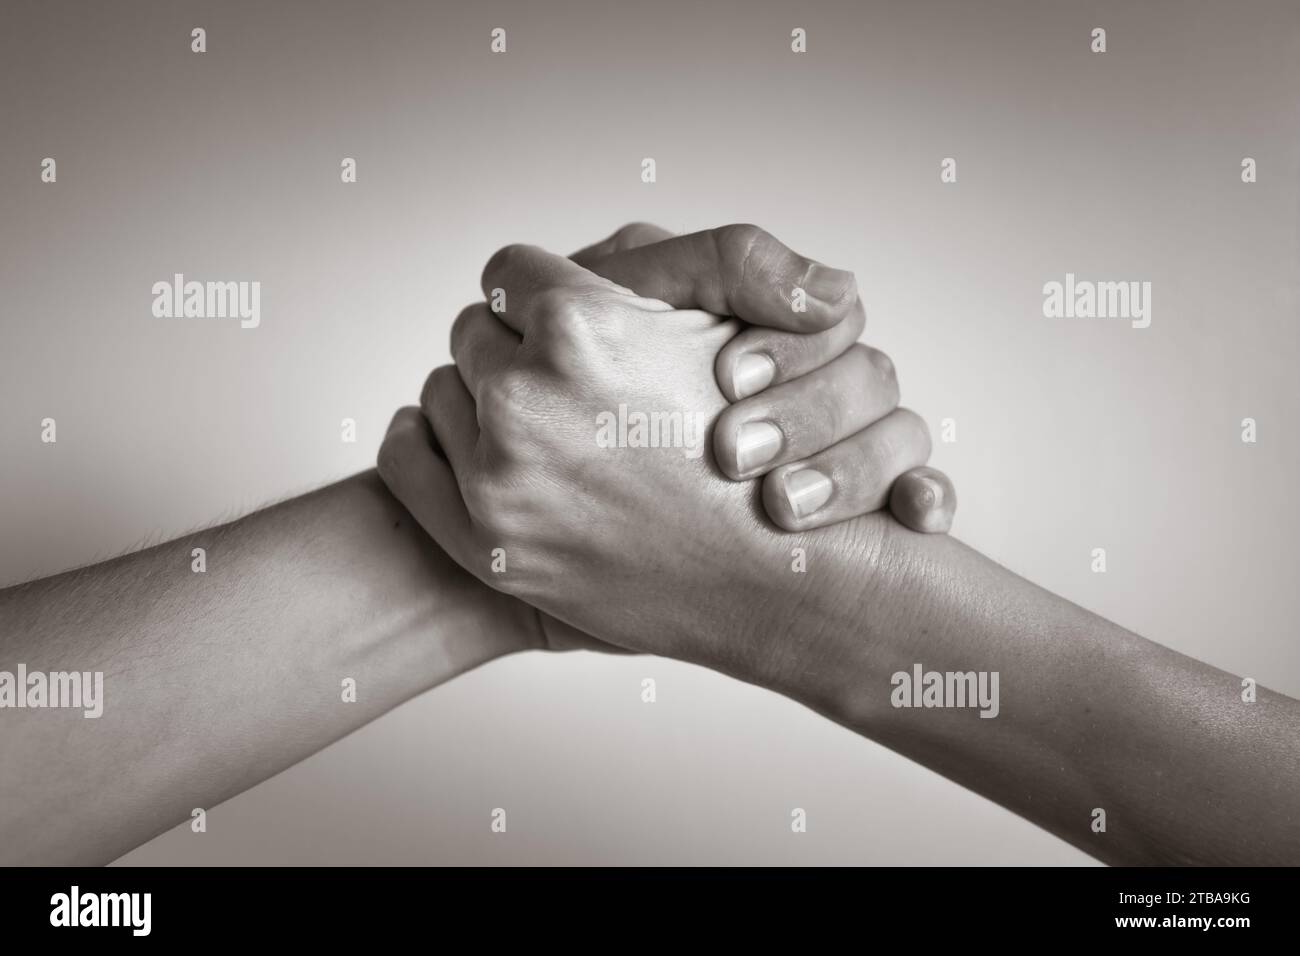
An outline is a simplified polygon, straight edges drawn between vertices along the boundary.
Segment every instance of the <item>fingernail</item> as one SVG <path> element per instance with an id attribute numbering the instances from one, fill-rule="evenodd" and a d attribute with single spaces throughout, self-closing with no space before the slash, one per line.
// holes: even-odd
<path id="1" fill-rule="evenodd" d="M 831 481 L 826 475 L 814 469 L 806 468 L 784 475 L 784 488 L 791 510 L 797 518 L 807 517 L 823 506 L 830 498 L 833 488 Z"/>
<path id="2" fill-rule="evenodd" d="M 782 434 L 778 428 L 769 422 L 760 421 L 746 423 L 741 426 L 738 432 L 736 442 L 737 466 L 738 473 L 744 474 L 774 458 L 780 449 L 782 441 Z"/>
<path id="3" fill-rule="evenodd" d="M 759 353 L 748 353 L 740 356 L 736 363 L 733 375 L 733 390 L 738 400 L 754 394 L 765 388 L 772 382 L 776 371 L 774 362 L 766 355 Z"/>
<path id="4" fill-rule="evenodd" d="M 807 294 L 827 305 L 837 305 L 845 298 L 855 281 L 854 273 L 814 263 L 809 270 L 804 288 Z"/>

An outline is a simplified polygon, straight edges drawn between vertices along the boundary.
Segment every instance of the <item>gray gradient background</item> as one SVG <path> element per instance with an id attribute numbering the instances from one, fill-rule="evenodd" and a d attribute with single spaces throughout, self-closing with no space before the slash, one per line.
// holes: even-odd
<path id="1" fill-rule="evenodd" d="M 494 248 L 516 239 L 567 252 L 637 218 L 684 230 L 754 220 L 808 255 L 857 271 L 870 316 L 866 338 L 896 358 L 906 400 L 932 423 L 955 417 L 959 441 L 935 449 L 962 494 L 955 534 L 1040 584 L 1167 645 L 1295 696 L 1300 690 L 1296 628 L 1297 208 L 1300 5 L 1293 3 L 475 3 L 6 3 L 0 11 L 0 317 L 0 580 L 11 583 L 112 555 L 368 467 L 393 408 L 413 400 L 428 369 L 448 359 L 447 330 Z M 123 858 L 126 863 L 1086 863 L 1090 858 L 982 799 L 774 695 L 674 661 L 530 654 L 492 664 L 416 700 L 285 773 L 210 811 L 206 836 L 182 826 Z M 263 325 L 152 319 L 150 285 L 179 270 L 194 278 L 261 280 Z M 1153 323 L 1043 319 L 1041 285 L 1065 275 L 1153 282 Z M 359 160 L 359 184 L 339 183 L 341 157 Z M 509 834 L 488 832 L 493 806 L 508 808 Z M 508 29 L 509 53 L 487 52 L 493 26 Z M 1108 29 L 1109 53 L 1089 53 L 1091 27 Z M 58 445 L 40 444 L 39 421 L 58 418 Z M 208 53 L 189 53 L 191 27 L 208 28 Z M 958 159 L 958 184 L 939 184 L 942 157 Z M 1241 157 L 1258 159 L 1260 182 L 1240 183 Z M 1240 443 L 1242 417 L 1259 420 L 1259 444 Z M 808 29 L 809 53 L 789 53 L 792 27 Z M 359 421 L 357 445 L 339 442 L 340 418 Z M 641 157 L 657 158 L 659 183 L 640 183 Z M 792 806 L 809 811 L 808 833 L 789 833 Z M 1090 573 L 1090 550 L 1106 547 L 1110 573 Z M 58 184 L 39 182 L 42 157 L 58 159 Z M 659 703 L 640 703 L 643 676 L 658 679 Z"/>

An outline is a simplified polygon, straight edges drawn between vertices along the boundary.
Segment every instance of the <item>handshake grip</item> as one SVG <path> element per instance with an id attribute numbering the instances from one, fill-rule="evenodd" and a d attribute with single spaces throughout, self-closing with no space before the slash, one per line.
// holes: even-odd
<path id="1" fill-rule="evenodd" d="M 490 258 L 480 279 L 484 300 L 461 311 L 450 332 L 453 364 L 436 368 L 427 378 L 418 407 L 398 410 L 380 448 L 378 469 L 389 489 L 454 561 L 489 585 L 619 647 L 650 650 L 635 623 L 653 612 L 638 581 L 649 567 L 667 572 L 683 593 L 705 587 L 717 572 L 692 541 L 714 542 L 754 568 L 769 567 L 787 547 L 776 534 L 754 534 L 751 479 L 760 481 L 763 509 L 773 525 L 789 533 L 829 528 L 823 545 L 845 551 L 856 532 L 841 523 L 889 508 L 900 525 L 922 533 L 943 533 L 950 527 L 957 498 L 946 476 L 926 466 L 931 450 L 929 430 L 921 417 L 900 406 L 896 370 L 886 354 L 857 341 L 866 323 L 854 275 L 800 256 L 755 226 L 737 225 L 681 236 L 638 223 L 567 259 L 528 245 L 507 245 Z M 701 458 L 707 421 L 713 421 L 712 462 L 687 461 L 675 455 L 639 454 L 636 468 L 602 444 L 594 426 L 632 404 L 696 425 L 692 458 Z M 592 614 L 593 587 L 618 614 Z M 886 535 L 889 523 L 876 521 L 866 533 Z M 583 584 L 556 590 L 559 578 Z"/>
<path id="2" fill-rule="evenodd" d="M 921 417 L 899 406 L 900 393 L 895 366 L 885 353 L 859 342 L 867 320 L 854 275 L 801 256 L 758 227 L 741 224 L 680 236 L 648 223 L 632 223 L 570 257 L 575 263 L 635 294 L 680 308 L 697 308 L 741 320 L 745 326 L 719 351 L 715 365 L 716 385 L 729 402 L 714 430 L 714 452 L 719 468 L 734 481 L 763 478 L 762 500 L 769 518 L 784 531 L 802 531 L 833 524 L 888 507 L 896 520 L 917 533 L 947 533 L 955 516 L 956 492 L 946 473 L 926 465 L 932 448 L 928 428 Z"/>

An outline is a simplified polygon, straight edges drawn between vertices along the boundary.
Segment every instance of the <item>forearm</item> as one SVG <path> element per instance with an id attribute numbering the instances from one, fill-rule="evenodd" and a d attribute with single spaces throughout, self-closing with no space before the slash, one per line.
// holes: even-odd
<path id="1" fill-rule="evenodd" d="M 1260 688 L 1255 703 L 1243 702 L 1241 679 L 1152 643 L 1031 584 L 951 538 L 891 531 L 877 579 L 860 597 L 862 627 L 842 629 L 832 677 L 806 695 L 813 707 L 1004 806 L 1105 861 L 1132 864 L 1300 863 L 1300 702 Z M 927 672 L 999 672 L 997 717 L 981 717 L 979 707 L 894 707 L 892 674 L 914 674 L 917 663 Z M 1097 809 L 1104 810 L 1105 832 L 1094 830 Z"/>
<path id="2" fill-rule="evenodd" d="M 447 559 L 370 471 L 225 525 L 112 561 L 0 592 L 0 672 L 103 671 L 104 713 L 92 720 L 76 709 L 0 708 L 0 863 L 101 863 L 295 763 L 403 701 L 484 661 L 524 645 L 535 628 L 533 611 L 495 594 Z M 206 571 L 193 572 L 190 551 L 206 549 Z M 345 700 L 344 679 L 355 680 L 355 703 Z"/>

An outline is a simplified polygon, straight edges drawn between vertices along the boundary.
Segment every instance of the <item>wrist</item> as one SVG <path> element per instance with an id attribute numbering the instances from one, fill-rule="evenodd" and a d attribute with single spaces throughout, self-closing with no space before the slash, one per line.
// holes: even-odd
<path id="1" fill-rule="evenodd" d="M 365 644 L 355 651 L 376 662 L 384 662 L 383 670 L 400 685 L 399 690 L 410 697 L 498 657 L 539 646 L 542 640 L 536 614 L 524 604 L 487 586 L 453 562 L 394 498 L 373 469 L 344 481 L 352 547 L 346 562 L 347 587 L 362 590 L 360 608 L 374 619 L 376 627 L 357 630 Z"/>
<path id="2" fill-rule="evenodd" d="M 899 749 L 899 734 L 911 734 L 917 725 L 909 709 L 899 707 L 895 692 L 902 674 L 913 680 L 918 664 L 924 671 L 979 671 L 984 652 L 993 650 L 984 646 L 979 573 L 996 567 L 948 535 L 913 533 L 883 512 L 862 518 L 861 545 L 846 559 L 862 583 L 857 589 L 843 589 L 835 615 L 840 626 L 828 629 L 825 638 L 828 657 L 835 662 L 814 692 L 818 711 L 868 737 Z"/>
<path id="3" fill-rule="evenodd" d="M 888 675 L 884 647 L 897 636 L 895 624 L 902 614 L 915 557 L 910 552 L 910 539 L 924 537 L 905 530 L 886 514 L 876 513 L 796 537 L 787 535 L 781 544 L 785 552 L 796 551 L 806 557 L 795 564 L 801 573 L 786 573 L 787 588 L 773 589 L 771 579 L 765 585 L 775 600 L 760 605 L 754 615 L 754 632 L 760 636 L 749 672 L 734 675 L 797 700 L 829 718 L 859 729 L 876 721 L 878 688 L 884 686 L 883 703 L 888 706 Z"/>

